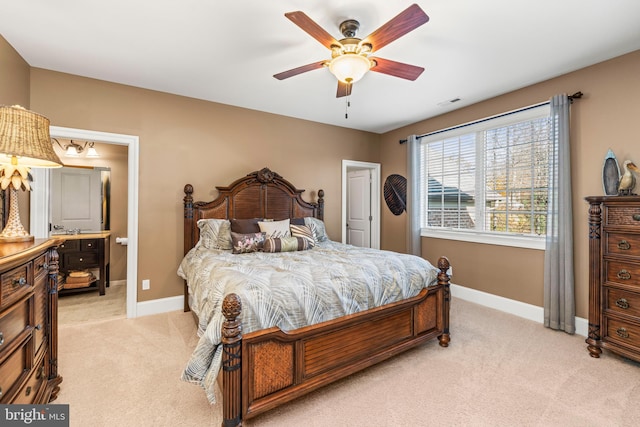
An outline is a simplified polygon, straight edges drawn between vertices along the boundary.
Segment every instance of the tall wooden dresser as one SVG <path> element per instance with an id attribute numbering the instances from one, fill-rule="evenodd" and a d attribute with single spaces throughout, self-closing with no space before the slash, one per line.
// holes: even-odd
<path id="1" fill-rule="evenodd" d="M 63 240 L 51 239 L 17 243 L 0 243 L 0 403 L 25 404 L 46 403 L 54 400 L 57 396 L 62 378 L 57 371 L 57 336 L 58 296 L 57 292 L 58 258 L 56 248 Z"/>
<path id="2" fill-rule="evenodd" d="M 595 196 L 586 198 L 590 205 L 589 212 L 589 319 L 587 343 L 589 354 L 593 357 L 599 357 L 603 348 L 640 362 L 640 196 Z"/>

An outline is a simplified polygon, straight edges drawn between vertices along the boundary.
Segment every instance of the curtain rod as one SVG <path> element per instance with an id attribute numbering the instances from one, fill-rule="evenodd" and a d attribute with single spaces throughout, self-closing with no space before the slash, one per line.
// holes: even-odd
<path id="1" fill-rule="evenodd" d="M 441 133 L 460 128 L 465 127 L 472 124 L 479 123 L 499 117 L 501 117 L 539 107 L 539 106 L 546 105 L 550 103 L 550 101 L 547 101 L 525 107 L 509 112 L 490 117 L 465 124 L 444 129 L 420 135 L 416 136 L 417 139 Z M 568 96 L 570 103 L 573 103 L 574 100 L 582 98 L 583 94 L 580 90 L 572 95 Z M 403 144 L 407 142 L 407 139 L 399 140 L 399 144 Z"/>

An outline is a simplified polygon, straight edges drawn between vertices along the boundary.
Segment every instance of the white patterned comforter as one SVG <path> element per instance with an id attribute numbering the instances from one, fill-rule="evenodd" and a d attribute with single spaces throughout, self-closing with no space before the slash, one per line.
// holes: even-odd
<path id="1" fill-rule="evenodd" d="M 221 309 L 223 297 L 231 292 L 239 295 L 242 303 L 241 319 L 244 334 L 275 326 L 285 332 L 415 296 L 424 288 L 437 283 L 437 269 L 420 257 L 392 252 L 361 248 L 326 240 L 310 250 L 296 252 L 233 254 L 229 251 L 211 250 L 197 246 L 186 255 L 178 270 L 178 275 L 187 280 L 191 301 L 191 308 L 199 319 L 198 332 L 200 340 L 182 375 L 183 380 L 198 384 L 204 388 L 211 403 L 215 402 L 214 392 L 221 361 L 221 329 L 224 318 Z"/>

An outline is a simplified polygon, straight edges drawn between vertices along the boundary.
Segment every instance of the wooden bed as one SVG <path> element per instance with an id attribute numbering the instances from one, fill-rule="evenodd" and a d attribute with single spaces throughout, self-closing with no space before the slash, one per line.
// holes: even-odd
<path id="1" fill-rule="evenodd" d="M 441 346 L 447 347 L 450 340 L 449 329 L 450 296 L 447 258 L 441 257 L 438 261 L 438 284 L 425 289 L 415 297 L 323 323 L 285 332 L 276 327 L 248 333 L 243 336 L 239 317 L 243 305 L 236 293 L 227 295 L 223 303 L 224 323 L 222 333 L 223 356 L 219 380 L 223 403 L 223 426 L 241 426 L 242 421 L 393 356 L 426 341 L 437 338 Z M 193 202 L 193 186 L 187 184 L 184 189 L 184 249 L 185 255 L 199 241 L 198 220 L 207 218 L 230 219 L 269 218 L 278 219 L 309 217 L 323 219 L 324 191 L 319 189 L 317 202 L 311 203 L 302 199 L 300 190 L 267 167 L 236 180 L 229 187 L 216 187 L 220 194 L 215 200 L 208 202 Z M 189 292 L 185 282 L 185 311 L 189 311 Z"/>

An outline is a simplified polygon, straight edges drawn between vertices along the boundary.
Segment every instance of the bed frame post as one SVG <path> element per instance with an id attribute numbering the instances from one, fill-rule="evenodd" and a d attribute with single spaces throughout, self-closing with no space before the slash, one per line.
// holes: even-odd
<path id="1" fill-rule="evenodd" d="M 183 198 L 184 208 L 184 231 L 183 242 L 184 256 L 196 244 L 193 241 L 193 196 L 192 198 L 193 190 L 193 186 L 190 184 L 186 184 L 184 188 L 185 197 Z M 184 312 L 190 311 L 188 296 L 188 289 L 186 279 L 184 282 Z"/>
<path id="2" fill-rule="evenodd" d="M 450 341 L 449 326 L 450 298 L 450 278 L 448 274 L 448 271 L 450 267 L 450 263 L 447 257 L 441 256 L 438 260 L 438 268 L 440 271 L 437 276 L 439 285 L 442 285 L 443 289 L 443 296 L 444 300 L 443 307 L 443 334 L 438 337 L 440 346 L 447 347 Z"/>
<path id="3" fill-rule="evenodd" d="M 318 192 L 318 197 L 317 204 L 318 206 L 317 213 L 316 217 L 321 220 L 324 220 L 324 190 L 320 189 Z"/>
<path id="4" fill-rule="evenodd" d="M 242 425 L 242 371 L 241 367 L 242 347 L 242 326 L 240 320 L 237 319 L 241 311 L 241 301 L 238 295 L 231 293 L 224 298 L 222 308 L 222 312 L 226 320 L 222 324 L 222 340 L 223 350 L 222 360 L 223 420 L 222 427 L 233 427 Z"/>

